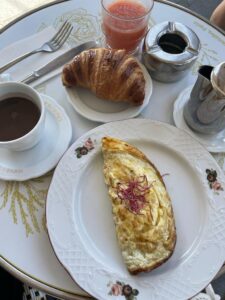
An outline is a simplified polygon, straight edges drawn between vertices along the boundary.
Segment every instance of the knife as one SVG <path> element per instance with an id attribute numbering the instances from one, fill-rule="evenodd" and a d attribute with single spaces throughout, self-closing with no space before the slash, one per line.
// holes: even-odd
<path id="1" fill-rule="evenodd" d="M 90 41 L 79 45 L 67 51 L 53 60 L 37 70 L 34 71 L 21 81 L 23 83 L 28 84 L 36 80 L 54 70 L 58 68 L 68 62 L 76 55 L 87 49 L 100 47 L 99 46 L 98 42 L 94 41 Z"/>

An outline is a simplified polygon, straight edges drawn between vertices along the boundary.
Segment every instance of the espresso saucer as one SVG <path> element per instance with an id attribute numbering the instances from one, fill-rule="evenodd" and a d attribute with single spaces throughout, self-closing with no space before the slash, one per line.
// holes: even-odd
<path id="1" fill-rule="evenodd" d="M 67 149 L 70 143 L 72 135 L 72 127 L 69 118 L 63 108 L 47 95 L 41 94 L 46 107 L 46 113 L 45 128 L 40 142 L 33 148 L 23 151 L 12 151 L 0 148 L 0 179 L 9 180 L 22 181 L 38 177 L 46 173 L 55 167 L 62 156 Z"/>
<path id="2" fill-rule="evenodd" d="M 225 130 L 224 130 L 217 134 L 204 134 L 193 131 L 187 124 L 183 116 L 183 111 L 184 107 L 188 100 L 189 100 L 191 91 L 193 87 L 192 85 L 181 92 L 176 99 L 174 103 L 173 116 L 174 122 L 176 126 L 177 127 L 184 130 L 189 133 L 192 137 L 198 140 L 209 152 L 216 153 L 224 152 L 225 150 Z"/>

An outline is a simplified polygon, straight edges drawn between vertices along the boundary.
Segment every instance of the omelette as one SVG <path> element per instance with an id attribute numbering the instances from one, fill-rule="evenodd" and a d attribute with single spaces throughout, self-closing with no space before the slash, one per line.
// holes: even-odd
<path id="1" fill-rule="evenodd" d="M 132 274 L 136 274 L 153 270 L 168 260 L 174 250 L 176 242 L 176 232 L 175 223 L 171 201 L 162 178 L 159 172 L 146 156 L 137 148 L 125 142 L 115 138 L 105 136 L 102 140 L 102 150 L 104 162 L 103 172 L 108 189 L 109 196 L 112 204 L 112 212 L 115 225 L 118 242 L 122 253 L 123 258 L 128 270 Z"/>

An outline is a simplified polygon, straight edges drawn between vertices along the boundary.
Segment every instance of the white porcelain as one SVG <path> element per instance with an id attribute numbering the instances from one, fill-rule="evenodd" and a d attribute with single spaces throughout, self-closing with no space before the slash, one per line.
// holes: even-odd
<path id="1" fill-rule="evenodd" d="M 127 103 L 119 102 L 117 103 L 112 101 L 100 99 L 87 89 L 81 88 L 79 87 L 65 88 L 67 95 L 68 100 L 76 111 L 78 113 L 85 118 L 94 121 L 106 123 L 107 122 L 115 121 L 132 118 L 137 116 L 148 106 L 150 98 L 152 94 L 153 90 L 153 86 L 151 78 L 145 67 L 141 64 L 146 82 L 144 103 L 140 106 L 132 106 Z"/>
<path id="2" fill-rule="evenodd" d="M 37 123 L 32 130 L 25 135 L 17 139 L 8 141 L 0 141 L 0 149 L 3 148 L 10 150 L 17 151 L 23 151 L 29 149 L 33 147 L 40 141 L 43 131 L 45 123 L 45 107 L 43 101 L 37 91 L 31 87 L 22 83 L 10 81 L 11 82 L 0 82 L 0 101 L 1 101 L 7 98 L 14 97 L 22 97 L 26 98 L 30 100 L 39 108 L 40 112 L 40 117 Z"/>
<path id="3" fill-rule="evenodd" d="M 27 283 L 61 299 L 87 299 L 87 294 L 73 281 L 68 273 L 56 258 L 46 233 L 45 221 L 45 198 L 52 175 L 23 182 L 16 182 L 0 180 L 0 228 L 6 228 L 0 236 L 0 265 L 22 281 Z M 35 35 L 30 40 L 30 36 L 41 32 L 44 27 L 53 26 L 55 30 L 68 18 L 73 25 L 74 30 L 68 40 L 70 47 L 98 37 L 101 31 L 99 19 L 101 9 L 99 0 L 71 0 L 53 4 L 46 8 L 36 11 L 13 24 L 0 34 L 0 65 L 20 54 L 24 53 L 24 49 L 29 50 L 51 36 Z M 146 119 L 150 118 L 173 124 L 173 103 L 179 93 L 196 80 L 196 71 L 199 64 L 207 64 L 214 65 L 225 60 L 225 54 L 224 35 L 207 22 L 175 5 L 171 2 L 155 1 L 150 18 L 150 26 L 166 21 L 171 20 L 183 23 L 193 29 L 201 39 L 202 47 L 197 63 L 185 79 L 176 83 L 164 84 L 154 81 L 154 89 L 148 105 L 140 115 Z M 73 132 L 72 142 L 89 130 L 96 127 L 97 123 L 90 121 L 76 113 L 66 98 L 65 90 L 61 84 L 60 68 L 54 73 L 44 77 L 40 86 L 38 81 L 33 83 L 39 92 L 49 95 L 57 101 L 66 111 L 71 121 Z M 20 80 L 33 70 L 50 60 L 48 55 L 38 54 L 16 65 L 8 71 L 14 80 Z M 38 197 L 44 201 L 42 206 L 35 205 L 35 213 L 31 215 L 28 210 L 24 210 L 27 216 L 25 223 L 20 208 L 21 202 L 24 206 L 31 202 L 16 198 L 18 193 L 26 198 L 30 199 L 28 192 L 31 188 L 32 194 L 45 195 Z M 213 155 L 220 164 L 221 168 L 225 171 L 224 154 L 222 153 L 217 155 Z M 173 300 L 169 290 L 165 300 Z M 15 202 L 16 219 L 14 218 L 12 206 Z M 39 227 L 33 225 L 32 221 L 37 220 Z M 149 132 L 149 137 L 154 136 L 155 132 Z M 112 296 L 111 300 L 118 298 Z"/>
<path id="4" fill-rule="evenodd" d="M 223 264 L 225 257 L 224 249 L 225 245 L 225 190 L 225 176 L 211 155 L 196 141 L 189 135 L 173 126 L 164 123 L 143 119 L 133 119 L 131 120 L 108 123 L 91 130 L 81 137 L 73 144 L 60 161 L 56 169 L 49 189 L 46 208 L 47 226 L 51 242 L 57 257 L 79 286 L 95 298 L 101 300 L 112 300 L 110 293 L 117 281 L 127 284 L 140 292 L 134 299 L 149 300 L 186 300 L 200 292 L 214 277 Z M 119 138 L 131 143 L 143 151 L 159 170 L 161 174 L 170 173 L 164 177 L 166 186 L 171 199 L 175 216 L 177 235 L 177 241 L 174 253 L 168 261 L 154 271 L 136 276 L 130 275 L 124 264 L 118 244 L 114 227 L 111 205 L 103 175 L 103 160 L 101 150 L 101 138 L 106 135 Z M 207 169 L 217 170 L 217 187 L 210 187 L 207 177 Z M 87 154 L 80 157 L 76 155 L 79 148 L 84 146 L 89 149 Z"/>
<path id="5" fill-rule="evenodd" d="M 40 94 L 44 106 L 46 110 L 46 116 L 45 125 L 43 129 L 41 138 L 38 144 L 32 148 L 22 151 L 11 151 L 7 149 L 0 149 L 0 179 L 22 181 L 37 177 L 42 175 L 54 168 L 63 154 L 67 149 L 71 140 L 72 134 L 72 129 L 70 121 L 63 108 L 56 103 L 52 98 L 44 94 Z"/>
<path id="6" fill-rule="evenodd" d="M 189 133 L 192 137 L 199 141 L 209 152 L 219 153 L 220 152 L 224 152 L 225 150 L 225 130 L 222 131 L 216 134 L 203 134 L 193 131 L 187 124 L 183 116 L 183 112 L 184 106 L 187 102 L 189 99 L 191 91 L 193 86 L 189 86 L 189 87 L 185 89 L 179 94 L 174 103 L 173 112 L 173 117 L 175 125 L 179 128 L 184 130 Z"/>

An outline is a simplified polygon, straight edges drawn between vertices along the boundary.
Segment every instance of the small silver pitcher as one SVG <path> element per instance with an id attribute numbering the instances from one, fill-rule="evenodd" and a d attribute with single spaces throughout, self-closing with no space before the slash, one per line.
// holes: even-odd
<path id="1" fill-rule="evenodd" d="M 198 73 L 198 77 L 193 88 L 191 92 L 190 98 L 186 104 L 184 108 L 184 118 L 187 124 L 194 130 L 201 133 L 210 134 L 217 133 L 225 128 L 225 61 L 217 66 L 213 67 L 208 65 L 204 65 L 200 67 Z"/>

